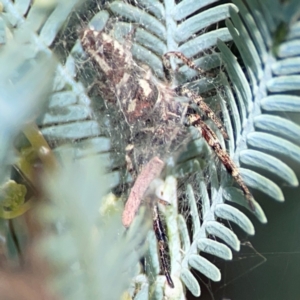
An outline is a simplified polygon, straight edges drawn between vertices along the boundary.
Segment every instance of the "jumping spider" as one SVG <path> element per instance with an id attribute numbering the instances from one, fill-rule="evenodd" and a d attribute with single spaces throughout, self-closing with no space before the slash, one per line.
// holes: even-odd
<path id="1" fill-rule="evenodd" d="M 198 106 L 201 112 L 213 121 L 225 139 L 229 138 L 221 121 L 204 101 L 202 97 L 191 91 L 184 85 L 172 89 L 168 84 L 157 79 L 150 70 L 135 63 L 132 57 L 130 40 L 122 44 L 103 31 L 98 31 L 91 29 L 85 29 L 81 35 L 81 43 L 85 51 L 93 60 L 97 69 L 104 75 L 105 80 L 99 91 L 105 100 L 121 112 L 130 129 L 130 135 L 126 149 L 127 153 L 126 158 L 128 170 L 132 175 L 134 182 L 124 209 L 122 220 L 124 226 L 129 228 L 139 208 L 141 202 L 146 196 L 148 188 L 153 180 L 159 177 L 165 165 L 164 161 L 177 150 L 178 146 L 187 143 L 188 132 L 185 123 L 198 129 L 207 143 L 215 153 L 228 172 L 232 176 L 243 192 L 250 208 L 254 212 L 255 208 L 252 195 L 243 180 L 237 167 L 225 149 L 223 149 L 215 133 L 202 119 L 200 115 L 190 108 L 192 104 Z M 161 265 L 170 288 L 174 286 L 167 263 L 165 252 L 166 241 L 163 227 L 160 220 L 156 200 L 153 206 L 153 226 L 158 242 Z M 163 61 L 167 80 L 170 76 L 170 58 L 175 57 L 179 59 L 189 67 L 203 73 L 192 61 L 179 52 L 174 51 L 163 54 Z M 183 96 L 189 99 L 189 103 L 186 105 L 174 99 L 179 96 Z"/>

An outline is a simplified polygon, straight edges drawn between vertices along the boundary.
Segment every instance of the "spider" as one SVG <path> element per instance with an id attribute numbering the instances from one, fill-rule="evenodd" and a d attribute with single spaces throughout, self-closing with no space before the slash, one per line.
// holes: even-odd
<path id="1" fill-rule="evenodd" d="M 132 175 L 134 182 L 129 194 L 122 216 L 123 225 L 129 228 L 143 200 L 149 196 L 149 188 L 154 179 L 160 176 L 165 164 L 166 158 L 176 152 L 179 146 L 186 144 L 188 133 L 185 124 L 196 127 L 243 192 L 250 208 L 253 212 L 255 209 L 252 195 L 242 178 L 237 167 L 225 149 L 223 149 L 215 133 L 190 106 L 197 105 L 201 112 L 211 119 L 226 140 L 228 135 L 221 121 L 204 101 L 202 97 L 190 90 L 184 85 L 172 89 L 168 84 L 157 79 L 147 67 L 139 65 L 133 60 L 131 50 L 131 36 L 122 44 L 112 38 L 111 34 L 104 31 L 98 31 L 88 28 L 81 33 L 81 43 L 85 52 L 93 59 L 96 68 L 104 75 L 104 81 L 99 91 L 107 103 L 120 111 L 130 130 L 126 150 L 127 169 Z M 165 203 L 152 193 L 151 198 L 155 199 L 153 205 L 153 227 L 159 246 L 159 254 L 162 268 L 169 286 L 174 287 L 166 257 L 166 243 L 165 232 L 159 216 L 157 202 Z M 199 68 L 189 59 L 179 52 L 173 51 L 163 54 L 163 62 L 167 81 L 171 76 L 171 69 L 170 58 L 175 57 L 191 68 L 202 74 L 203 70 Z M 184 105 L 174 99 L 180 95 L 189 99 L 189 103 Z"/>

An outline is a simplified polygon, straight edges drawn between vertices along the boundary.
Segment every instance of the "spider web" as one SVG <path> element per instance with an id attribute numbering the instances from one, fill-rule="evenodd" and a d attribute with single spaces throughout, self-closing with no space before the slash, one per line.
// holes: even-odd
<path id="1" fill-rule="evenodd" d="M 110 156 L 112 153 L 113 159 L 112 170 L 125 170 L 124 152 L 126 144 L 126 137 L 117 134 L 128 132 L 126 122 L 119 122 L 119 117 L 118 112 L 112 108 L 108 108 L 105 102 L 97 96 L 97 82 L 95 81 L 90 82 L 89 79 L 94 77 L 90 74 L 94 73 L 92 64 L 90 67 L 83 67 L 84 72 L 80 79 L 87 82 L 87 87 L 90 91 L 91 98 L 95 97 L 95 102 L 91 104 L 95 111 L 96 110 L 99 115 L 97 119 L 98 124 L 100 124 L 101 134 L 108 137 L 114 137 L 112 140 L 112 146 L 110 150 Z M 202 157 L 200 159 L 201 168 L 204 169 L 203 174 L 206 187 L 210 194 L 210 189 L 211 181 L 216 177 L 220 178 L 221 174 L 213 175 L 212 176 L 210 171 L 205 171 L 210 168 L 204 165 Z M 70 45 L 64 43 L 63 41 L 70 41 L 70 39 L 58 37 L 59 45 L 62 45 L 62 52 L 67 58 L 69 49 L 71 49 Z M 124 182 L 120 183 L 121 188 L 116 192 L 120 194 L 127 190 L 126 181 L 129 179 L 125 177 L 125 171 L 124 172 L 122 177 Z M 183 203 L 181 212 L 184 216 L 185 221 L 188 225 L 190 221 L 188 216 L 188 208 L 184 208 Z M 76 30 L 67 32 L 67 35 L 75 31 L 75 37 L 80 29 L 76 28 Z M 193 178 L 188 177 L 188 181 L 193 187 Z M 94 10 L 90 8 L 91 15 L 98 10 L 98 6 Z M 210 154 L 208 158 L 214 162 L 214 157 Z M 58 145 L 60 141 L 54 140 L 53 144 Z M 89 16 L 86 14 L 83 19 L 89 20 Z M 112 132 L 111 128 L 116 128 L 118 129 Z M 235 145 L 231 145 L 231 149 L 233 149 Z M 196 191 L 196 198 L 199 199 Z M 210 197 L 211 199 L 213 197 L 211 192 Z M 82 23 L 87 24 L 84 20 Z M 82 20 L 81 16 L 78 20 Z M 200 203 L 198 207 L 202 207 Z M 81 67 L 79 63 L 79 70 Z M 89 61 L 88 57 L 86 61 Z M 76 38 L 74 38 L 75 43 Z M 118 136 L 121 138 L 116 138 Z"/>
<path id="2" fill-rule="evenodd" d="M 97 119 L 97 116 L 89 111 L 84 109 L 83 103 L 87 104 L 89 99 L 85 98 L 84 94 L 79 106 L 81 110 L 77 107 L 73 112 L 77 109 L 77 113 L 80 111 L 84 116 L 77 114 L 77 116 L 80 115 L 80 118 L 77 118 L 78 124 L 80 123 L 80 128 L 79 126 L 75 135 L 73 131 L 71 135 L 68 130 L 63 131 L 64 135 L 62 139 L 59 138 L 54 134 L 51 137 L 51 131 L 53 133 L 57 133 L 59 128 L 60 131 L 62 128 L 59 123 L 59 118 L 56 113 L 58 112 L 57 107 L 51 107 L 52 113 L 51 118 L 49 113 L 45 118 L 46 120 L 46 124 L 44 128 L 42 128 L 44 135 L 48 137 L 51 144 L 55 149 L 59 148 L 65 142 L 73 142 L 76 147 L 80 148 L 79 146 L 82 142 L 86 142 L 91 136 L 93 141 L 93 142 L 101 140 L 102 141 L 108 141 L 110 136 L 114 136 L 114 134 L 105 128 L 113 127 L 113 121 L 117 119 L 115 115 L 109 119 L 106 114 L 111 112 L 105 106 L 105 101 L 93 102 L 89 102 L 95 111 L 98 107 L 98 112 L 100 113 L 101 117 Z M 192 174 L 196 167 L 202 167 L 197 169 L 197 173 L 200 174 L 200 180 L 203 184 L 208 195 L 208 200 L 214 201 L 216 192 L 214 187 L 219 185 L 220 181 L 222 184 L 222 172 L 220 173 L 218 168 L 215 167 L 214 161 L 210 155 L 206 156 L 205 154 L 205 158 L 209 158 L 210 164 L 206 165 L 202 159 L 190 166 L 191 172 L 184 171 L 182 177 L 178 176 L 180 181 L 187 174 Z M 76 63 L 76 67 L 75 68 L 71 56 L 69 54 L 74 44 L 76 49 L 76 43 L 78 35 L 78 25 L 77 29 L 73 30 L 69 29 L 66 30 L 67 34 L 63 33 L 64 34 L 58 36 L 57 41 L 57 53 L 66 68 L 64 70 L 68 69 L 69 74 L 65 73 L 69 80 L 72 76 L 77 79 L 76 77 L 79 65 L 79 70 L 83 63 L 79 64 Z M 98 153 L 101 153 L 102 157 L 107 159 L 107 165 L 106 167 L 119 172 L 119 171 L 124 169 L 124 158 L 122 161 L 123 153 L 121 153 L 125 143 L 121 142 L 127 139 L 120 139 L 119 144 L 117 140 L 112 146 L 107 143 L 102 145 Z M 199 202 L 200 197 L 202 194 L 197 191 L 197 187 L 193 186 L 197 181 L 191 177 L 187 177 L 190 184 L 191 185 L 186 188 L 189 193 L 185 193 L 191 198 L 189 198 L 184 194 L 185 190 L 183 193 L 182 199 L 187 198 L 190 200 L 192 197 L 196 198 L 197 214 L 200 210 L 205 204 L 202 196 L 202 203 Z M 185 235 L 193 240 L 192 231 L 196 220 L 192 218 L 192 214 L 189 214 L 190 209 L 188 206 L 184 207 L 184 203 L 179 203 L 183 206 L 178 210 L 182 212 L 182 215 L 178 215 L 179 217 L 182 216 L 182 221 L 181 225 L 189 225 L 186 229 L 190 234 Z M 97 88 L 91 86 L 94 80 L 92 75 L 93 71 L 91 67 L 89 69 L 88 66 L 86 70 L 84 67 L 84 75 L 81 77 L 77 77 L 84 81 L 88 84 L 84 85 L 91 88 L 92 93 L 96 97 L 97 92 Z M 80 20 L 79 24 L 80 23 L 85 25 L 90 19 L 89 16 L 94 14 L 98 9 L 102 3 L 98 3 L 94 2 L 92 5 L 90 1 L 85 8 L 89 11 L 84 13 L 83 14 L 85 20 L 81 23 L 81 16 L 75 20 Z M 122 187 L 119 193 L 121 194 L 128 189 L 124 183 L 128 179 L 121 175 L 121 178 L 116 179 L 117 183 Z M 49 42 L 54 35 L 50 33 L 49 26 L 45 26 L 41 31 L 42 40 L 46 36 L 43 36 L 45 30 L 48 34 L 49 38 L 47 40 L 49 48 L 52 42 L 53 41 Z M 63 122 L 67 123 L 76 120 L 71 118 L 69 120 L 70 115 L 67 110 L 60 110 L 65 114 L 64 117 L 65 117 Z M 65 87 L 67 90 L 67 83 L 64 87 L 63 85 L 67 82 L 62 80 L 61 86 L 59 83 L 56 83 L 56 92 L 64 89 Z M 241 119 L 245 121 L 246 112 L 246 108 L 244 104 L 244 107 L 240 106 L 240 109 L 242 117 Z M 83 131 L 85 124 L 89 130 L 90 136 L 80 135 Z M 254 77 L 252 73 L 248 72 L 247 81 L 249 78 L 251 82 L 255 87 L 255 82 L 253 80 Z M 231 282 L 236 282 L 236 279 L 229 278 L 225 284 L 228 286 L 232 286 Z M 77 158 L 86 156 L 91 153 L 81 151 Z M 21 14 L 22 19 L 24 14 L 25 19 L 27 15 L 26 11 L 30 8 L 23 7 L 23 12 Z M 66 97 L 63 97 L 58 93 L 54 96 L 57 103 L 59 96 L 66 101 Z M 9 6 L 6 1 L 5 6 L 6 12 L 10 10 L 13 6 Z M 10 29 L 13 29 L 17 23 L 13 24 L 15 18 L 12 18 L 12 23 Z M 113 153 L 116 157 L 115 159 L 111 159 L 109 152 Z M 279 173 L 286 174 L 283 172 L 287 170 L 286 167 L 281 169 Z M 202 221 L 206 218 L 204 214 L 198 218 Z M 167 212 L 166 214 L 166 218 L 167 228 L 169 223 Z M 75 55 L 81 52 L 75 49 L 73 54 Z M 223 46 L 224 48 L 224 43 L 219 43 L 219 49 Z M 234 117 L 234 110 L 231 108 L 230 112 Z M 76 28 L 76 21 L 73 21 L 73 27 Z M 297 180 L 293 180 L 292 184 L 297 184 Z M 64 90 L 61 94 L 65 93 L 66 96 L 67 92 L 68 91 Z M 192 289 L 196 295 L 198 290 Z M 156 75 L 159 77 L 159 67 Z M 218 220 L 220 224 L 225 220 Z M 170 236 L 170 245 L 172 245 L 172 240 Z M 80 85 L 73 85 L 72 87 L 76 86 L 77 89 Z M 251 97 L 246 97 L 249 102 Z M 237 134 L 241 131 L 236 129 Z M 202 150 L 202 145 L 198 145 Z M 193 256 L 194 260 L 192 262 L 197 262 Z M 59 31 L 54 30 L 55 34 Z M 47 25 L 51 23 L 52 18 Z M 232 80 L 233 84 L 235 83 L 235 80 Z M 140 19 L 135 22 L 139 23 Z M 252 267 L 256 269 L 254 270 L 259 269 L 256 267 Z M 85 122 L 79 122 L 83 120 L 83 118 Z M 138 2 L 134 1 L 135 5 Z M 14 10 L 15 15 L 18 15 Z M 233 25 L 238 27 L 238 24 Z M 289 178 L 292 178 L 293 173 Z M 157 273 L 152 273 L 156 276 Z M 237 16 L 234 14 L 233 18 Z M 281 201 L 284 199 L 280 197 Z M 198 255 L 198 262 L 200 258 Z M 189 272 L 187 268 L 185 271 Z M 237 78 L 234 79 L 238 82 Z M 236 96 L 238 99 L 238 95 L 233 95 Z M 124 20 L 121 17 L 120 20 Z M 19 22 L 20 25 L 23 22 Z M 157 69 L 154 66 L 153 69 Z M 249 85 L 243 85 L 246 87 Z M 68 127 L 65 125 L 65 129 Z M 258 158 L 257 154 L 255 158 Z M 176 211 L 176 217 L 178 212 Z M 171 246 L 170 249 L 174 249 Z M 231 23 L 231 28 L 233 27 Z M 112 114 L 114 111 L 112 109 Z M 80 15 L 80 12 L 77 13 Z M 91 81 L 88 80 L 91 78 Z M 20 6 L 18 10 L 19 12 Z M 228 26 L 230 27 L 230 23 Z M 74 114 L 72 117 L 74 118 Z M 226 119 L 224 116 L 224 120 Z M 68 125 L 70 124 L 63 124 Z M 230 153 L 230 146 L 229 151 Z M 243 243 L 246 244 L 247 242 Z M 233 11 L 230 12 L 233 13 Z M 131 26 L 131 24 L 128 25 Z M 155 64 L 152 65 L 155 66 Z M 120 158 L 120 160 L 117 159 Z M 185 283 L 188 284 L 188 282 Z"/>
<path id="3" fill-rule="evenodd" d="M 86 66 L 86 62 L 84 62 L 83 74 L 77 76 L 83 81 L 88 82 L 87 87 L 91 99 L 96 98 L 92 105 L 97 112 L 98 116 L 96 116 L 98 122 L 103 133 L 109 137 L 112 137 L 112 146 L 110 150 L 110 155 L 112 155 L 114 163 L 113 170 L 125 169 L 123 157 L 125 156 L 124 150 L 127 144 L 128 134 L 126 139 L 126 132 L 128 132 L 128 127 L 125 121 L 121 121 L 120 114 L 114 107 L 108 107 L 107 103 L 103 99 L 99 99 L 99 93 L 96 91 L 100 88 L 97 85 L 97 81 L 101 82 L 101 78 L 91 82 L 89 78 L 97 77 L 93 68 L 93 63 L 88 67 Z M 214 83 L 209 81 L 204 83 L 197 82 L 197 87 L 201 86 L 201 91 L 207 91 L 208 95 L 212 89 L 213 91 Z M 63 44 L 63 51 L 59 51 L 63 54 L 64 50 L 67 57 L 68 53 L 68 46 L 61 42 L 65 39 L 60 37 L 58 39 L 58 47 Z M 121 185 L 121 189 L 118 192 L 122 194 L 126 190 L 126 186 Z M 70 32 L 77 32 L 81 30 L 75 27 L 75 30 L 69 29 L 70 31 L 66 33 L 70 36 Z M 204 175 L 207 177 L 205 181 L 209 184 L 210 178 L 209 172 L 203 172 L 209 175 Z M 202 164 L 201 157 L 197 156 L 201 165 Z M 86 58 L 88 65 L 91 59 Z M 209 157 L 214 160 L 213 156 L 209 153 Z M 79 72 L 82 66 L 79 63 Z M 125 171 L 122 176 L 125 177 Z M 186 222 L 188 223 L 188 218 L 186 218 Z M 204 86 L 207 85 L 207 90 Z M 193 181 L 187 181 L 191 183 Z"/>

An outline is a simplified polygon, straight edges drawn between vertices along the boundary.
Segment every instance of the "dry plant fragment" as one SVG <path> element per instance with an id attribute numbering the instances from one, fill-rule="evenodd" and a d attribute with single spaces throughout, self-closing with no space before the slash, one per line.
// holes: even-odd
<path id="1" fill-rule="evenodd" d="M 155 178 L 159 177 L 162 171 L 164 166 L 164 162 L 157 157 L 154 157 L 145 165 L 135 181 L 134 185 L 131 189 L 130 194 L 126 203 L 125 208 L 123 212 L 122 218 L 122 222 L 125 227 L 129 227 L 133 220 L 137 212 L 141 202 L 147 190 L 151 183 Z"/>

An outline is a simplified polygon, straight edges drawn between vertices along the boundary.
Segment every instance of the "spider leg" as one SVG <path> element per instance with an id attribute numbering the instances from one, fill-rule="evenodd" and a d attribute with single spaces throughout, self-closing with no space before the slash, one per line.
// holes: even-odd
<path id="1" fill-rule="evenodd" d="M 223 149 L 216 135 L 212 130 L 206 123 L 202 121 L 199 115 L 195 114 L 191 114 L 189 117 L 189 123 L 193 126 L 199 129 L 199 130 L 206 141 L 216 154 L 226 169 L 231 175 L 240 187 L 244 194 L 247 200 L 249 206 L 252 211 L 255 211 L 255 208 L 252 195 L 248 188 L 245 184 L 239 172 L 238 168 L 230 157 L 228 153 Z"/>
<path id="2" fill-rule="evenodd" d="M 228 135 L 224 126 L 217 116 L 215 114 L 211 109 L 205 102 L 201 96 L 190 90 L 186 87 L 183 85 L 184 86 L 179 86 L 175 88 L 175 92 L 180 96 L 184 96 L 190 98 L 188 99 L 192 99 L 192 102 L 196 104 L 199 108 L 199 109 L 205 113 L 205 115 L 213 121 L 225 139 L 229 139 Z"/>
<path id="3" fill-rule="evenodd" d="M 169 51 L 163 55 L 163 63 L 166 69 L 171 69 L 170 59 L 173 55 L 173 57 L 177 57 L 179 59 L 190 68 L 197 71 L 201 74 L 203 74 L 208 73 L 199 67 L 197 67 L 195 63 L 190 59 L 185 56 L 182 52 L 174 51 Z"/>
<path id="4" fill-rule="evenodd" d="M 225 139 L 229 139 L 228 135 L 225 128 L 222 123 L 213 111 L 205 102 L 201 96 L 190 90 L 184 85 L 175 88 L 176 95 L 187 97 L 193 101 L 199 108 L 202 111 L 206 114 L 206 116 L 212 120 L 220 131 Z M 170 60 L 171 57 L 174 56 L 180 59 L 189 67 L 197 71 L 201 74 L 207 73 L 195 65 L 193 61 L 188 58 L 180 52 L 171 51 L 163 54 L 163 60 L 164 70 L 166 74 L 167 79 L 169 79 L 171 70 L 172 70 Z"/>
<path id="5" fill-rule="evenodd" d="M 158 208 L 157 204 L 154 204 L 153 209 L 153 228 L 158 242 L 159 250 L 159 254 L 162 267 L 165 276 L 168 284 L 171 288 L 174 288 L 174 284 L 171 277 L 169 270 L 169 268 L 166 256 L 165 246 L 167 242 L 166 243 L 166 238 L 163 225 L 159 216 Z"/>

